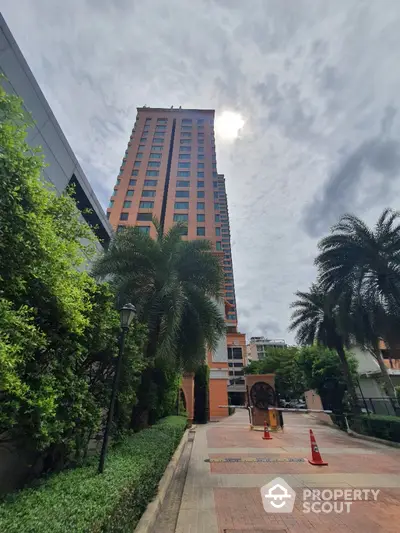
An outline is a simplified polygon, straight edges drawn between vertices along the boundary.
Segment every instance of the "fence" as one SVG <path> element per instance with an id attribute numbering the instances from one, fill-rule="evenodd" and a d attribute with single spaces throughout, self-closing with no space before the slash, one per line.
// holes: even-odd
<path id="1" fill-rule="evenodd" d="M 398 411 L 396 403 L 396 401 L 389 397 L 382 397 L 368 398 L 364 397 L 359 399 L 359 405 L 364 413 L 368 414 L 385 415 L 389 415 L 396 416 L 396 411 Z"/>

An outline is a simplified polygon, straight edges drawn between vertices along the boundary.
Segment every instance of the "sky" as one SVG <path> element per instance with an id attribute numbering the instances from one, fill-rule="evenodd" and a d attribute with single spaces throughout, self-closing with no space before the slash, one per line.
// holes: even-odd
<path id="1" fill-rule="evenodd" d="M 317 242 L 344 213 L 351 212 L 373 225 L 384 207 L 400 208 L 400 61 L 400 1 L 394 0 L 261 0 L 121 0 L 2 0 L 2 12 L 103 207 L 107 205 L 136 116 L 136 106 L 214 108 L 218 117 L 226 110 L 240 114 L 244 122 L 236 139 L 216 138 L 218 172 L 225 174 L 230 216 L 234 270 L 240 330 L 247 334 L 295 340 L 287 330 L 295 291 L 308 289 L 317 274 L 314 265 Z"/>

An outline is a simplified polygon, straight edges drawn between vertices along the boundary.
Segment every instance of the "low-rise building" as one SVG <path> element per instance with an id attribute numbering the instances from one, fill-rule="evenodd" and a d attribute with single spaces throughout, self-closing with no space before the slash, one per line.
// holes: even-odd
<path id="1" fill-rule="evenodd" d="M 285 348 L 287 345 L 284 339 L 269 339 L 261 336 L 259 337 L 251 337 L 248 345 L 247 346 L 246 361 L 246 365 L 253 361 L 259 360 L 265 357 L 267 350 L 271 348 Z"/>

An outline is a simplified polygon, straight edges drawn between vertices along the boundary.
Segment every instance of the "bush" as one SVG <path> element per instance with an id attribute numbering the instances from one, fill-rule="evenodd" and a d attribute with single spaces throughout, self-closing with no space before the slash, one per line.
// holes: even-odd
<path id="1" fill-rule="evenodd" d="M 182 417 L 172 416 L 164 419 L 154 426 L 124 438 L 108 453 L 104 475 L 98 475 L 96 469 L 97 465 L 93 465 L 66 471 L 48 478 L 37 488 L 30 488 L 9 496 L 0 505 L 0 530 L 9 533 L 64 533 L 68 531 L 76 533 L 123 532 L 133 531 L 147 504 L 155 493 L 159 481 L 184 432 L 186 425 L 186 419 Z"/>
<path id="2" fill-rule="evenodd" d="M 349 423 L 350 427 L 355 431 L 363 434 L 400 443 L 400 418 L 395 416 L 371 415 L 362 415 Z"/>

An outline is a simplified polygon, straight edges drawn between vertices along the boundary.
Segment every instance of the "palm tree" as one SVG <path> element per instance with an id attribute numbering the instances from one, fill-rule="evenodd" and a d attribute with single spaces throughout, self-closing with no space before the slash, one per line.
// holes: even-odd
<path id="1" fill-rule="evenodd" d="M 147 325 L 148 331 L 146 352 L 147 360 L 154 362 L 159 359 L 167 360 L 171 366 L 179 371 L 192 371 L 205 360 L 206 348 L 215 349 L 220 338 L 225 333 L 225 322 L 217 303 L 222 294 L 223 272 L 219 259 L 212 253 L 212 244 L 207 240 L 186 241 L 182 240 L 182 230 L 186 225 L 178 223 L 165 233 L 157 220 L 153 220 L 157 233 L 155 240 L 135 227 L 128 227 L 116 234 L 108 249 L 99 259 L 94 268 L 94 276 L 109 279 L 119 296 L 120 302 L 133 301 L 136 307 L 138 320 Z M 142 385 L 147 380 L 142 376 Z"/>
<path id="2" fill-rule="evenodd" d="M 383 338 L 390 349 L 394 349 L 399 341 L 400 311 L 400 229 L 399 218 L 400 214 L 389 209 L 385 209 L 372 230 L 358 217 L 351 215 L 344 215 L 332 229 L 332 233 L 319 242 L 320 253 L 316 259 L 316 263 L 319 269 L 321 283 L 325 290 L 332 291 L 340 297 L 347 292 L 351 306 L 348 313 L 352 315 L 348 332 L 359 343 L 370 351 L 377 359 L 389 395 L 395 399 L 396 394 L 379 348 L 379 339 Z"/>
<path id="3" fill-rule="evenodd" d="M 296 291 L 297 300 L 290 305 L 294 310 L 291 317 L 291 322 L 289 327 L 290 331 L 296 331 L 296 341 L 302 345 L 312 345 L 315 343 L 323 345 L 336 351 L 340 359 L 342 368 L 348 391 L 352 401 L 352 407 L 353 411 L 358 411 L 358 400 L 345 352 L 346 339 L 342 336 L 338 323 L 339 319 L 338 314 L 339 310 L 332 293 L 326 293 L 321 287 L 316 284 L 312 284 L 309 292 Z"/>

